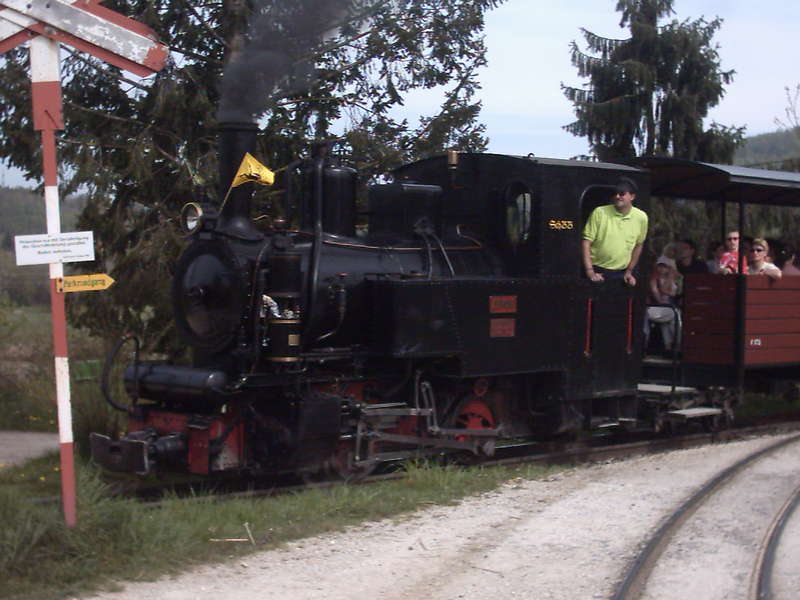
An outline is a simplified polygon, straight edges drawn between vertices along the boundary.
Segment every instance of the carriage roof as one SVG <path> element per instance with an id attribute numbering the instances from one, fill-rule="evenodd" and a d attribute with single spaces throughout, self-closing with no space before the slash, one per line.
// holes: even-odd
<path id="1" fill-rule="evenodd" d="M 651 174 L 651 195 L 708 200 L 740 202 L 751 204 L 800 206 L 800 173 L 751 168 L 733 165 L 712 164 L 665 157 L 640 157 L 632 160 L 628 163 L 649 170 Z"/>

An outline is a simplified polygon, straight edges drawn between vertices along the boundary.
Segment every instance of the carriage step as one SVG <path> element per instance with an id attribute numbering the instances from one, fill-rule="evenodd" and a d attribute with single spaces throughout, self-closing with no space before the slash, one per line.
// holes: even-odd
<path id="1" fill-rule="evenodd" d="M 690 419 L 698 418 L 721 415 L 724 413 L 720 408 L 704 407 L 694 407 L 685 409 L 668 411 L 666 415 L 672 419 L 682 421 L 686 421 Z"/>
<path id="2" fill-rule="evenodd" d="M 639 383 L 637 387 L 640 394 L 652 394 L 659 395 L 670 394 L 674 391 L 671 385 L 667 385 L 651 383 Z M 674 393 L 679 394 L 690 394 L 697 393 L 698 389 L 691 387 L 675 386 Z"/>

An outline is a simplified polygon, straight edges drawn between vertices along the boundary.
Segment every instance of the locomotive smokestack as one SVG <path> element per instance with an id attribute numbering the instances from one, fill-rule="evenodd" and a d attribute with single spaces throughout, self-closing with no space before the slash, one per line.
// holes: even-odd
<path id="1" fill-rule="evenodd" d="M 230 189 L 231 184 L 246 152 L 254 153 L 259 127 L 253 122 L 225 122 L 219 124 L 218 150 L 219 154 L 219 197 L 226 199 L 221 209 L 217 231 L 245 240 L 259 240 L 263 238 L 262 234 L 254 228 L 250 214 L 251 198 L 254 188 L 254 183 L 245 183 Z"/>

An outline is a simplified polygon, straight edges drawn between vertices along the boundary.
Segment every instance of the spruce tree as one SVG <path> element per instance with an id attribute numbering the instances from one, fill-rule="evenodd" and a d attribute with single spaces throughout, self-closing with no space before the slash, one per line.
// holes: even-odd
<path id="1" fill-rule="evenodd" d="M 571 59 L 580 77 L 590 79 L 584 88 L 562 86 L 565 96 L 573 102 L 577 120 L 564 128 L 576 136 L 586 137 L 597 158 L 610 161 L 638 155 L 664 155 L 711 162 L 731 163 L 736 146 L 742 141 L 744 128 L 724 126 L 716 123 L 705 129 L 702 122 L 710 109 L 718 104 L 724 95 L 724 87 L 733 80 L 734 71 L 721 69 L 717 45 L 712 41 L 723 22 L 720 18 L 662 22 L 674 13 L 672 0 L 618 0 L 616 10 L 621 13 L 620 27 L 628 29 L 629 37 L 620 39 L 601 37 L 585 29 L 581 29 L 588 52 L 583 52 L 576 42 L 571 43 Z"/>

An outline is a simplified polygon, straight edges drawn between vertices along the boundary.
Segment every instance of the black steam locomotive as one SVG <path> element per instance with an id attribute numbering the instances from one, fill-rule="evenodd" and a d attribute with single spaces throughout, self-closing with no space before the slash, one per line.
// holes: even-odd
<path id="1" fill-rule="evenodd" d="M 583 429 L 634 422 L 637 417 L 637 381 L 640 375 L 644 285 L 632 290 L 617 282 L 595 285 L 582 277 L 580 245 L 582 225 L 595 205 L 607 203 L 621 174 L 635 180 L 640 189 L 636 204 L 647 210 L 649 180 L 646 171 L 630 166 L 486 154 L 450 153 L 401 167 L 394 172 L 394 182 L 370 186 L 364 215 L 356 209 L 356 171 L 340 164 L 321 146 L 311 158 L 291 164 L 286 174 L 286 212 L 296 206 L 300 214 L 274 219 L 268 231 L 257 228 L 250 216 L 251 183 L 234 188 L 220 211 L 196 203 L 187 206 L 182 217 L 190 234 L 173 282 L 174 319 L 193 354 L 193 366 L 136 361 L 125 370 L 126 388 L 133 397 L 128 433 L 118 441 L 93 433 L 91 443 L 94 460 L 112 470 L 146 473 L 156 468 L 207 474 L 231 470 L 309 472 L 326 466 L 344 474 L 367 472 L 378 463 L 422 453 L 458 452 L 488 456 L 505 440 L 540 439 Z M 220 182 L 231 182 L 244 153 L 255 146 L 256 126 L 231 124 L 221 128 Z"/>

